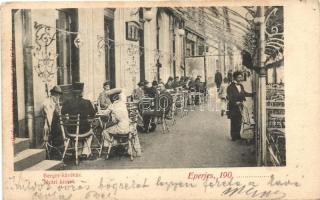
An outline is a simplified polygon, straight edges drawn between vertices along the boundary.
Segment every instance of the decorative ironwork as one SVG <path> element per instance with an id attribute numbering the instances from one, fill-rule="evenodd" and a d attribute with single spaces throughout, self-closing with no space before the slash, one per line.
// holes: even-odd
<path id="1" fill-rule="evenodd" d="M 98 39 L 97 46 L 98 52 L 98 56 L 99 56 L 103 55 L 101 54 L 104 53 L 105 50 L 109 51 L 111 48 L 111 46 L 109 42 L 109 39 L 104 37 L 104 36 L 97 35 L 97 41 Z"/>
<path id="2" fill-rule="evenodd" d="M 140 50 L 139 46 L 132 44 L 130 44 L 127 49 L 127 65 L 125 69 L 131 74 L 131 77 L 132 85 L 135 85 L 137 81 L 137 74 L 139 71 L 137 64 L 137 58 L 139 54 L 140 56 Z"/>
<path id="3" fill-rule="evenodd" d="M 45 89 L 48 96 L 48 85 L 52 80 L 57 71 L 57 67 L 55 66 L 55 62 L 58 55 L 56 53 L 56 49 L 51 47 L 51 45 L 56 39 L 56 30 L 52 31 L 51 27 L 35 22 L 34 24 L 35 34 L 35 42 L 37 46 L 33 49 L 33 55 L 34 59 L 33 63 L 34 63 L 33 67 L 36 72 L 38 76 L 45 84 Z"/>
<path id="4" fill-rule="evenodd" d="M 138 46 L 131 44 L 130 44 L 127 50 L 128 59 L 127 60 L 128 67 L 127 69 L 130 73 L 135 75 L 138 71 L 137 66 L 137 60 L 136 58 L 138 54 L 139 56 L 140 51 Z"/>
<path id="5" fill-rule="evenodd" d="M 161 52 L 161 50 L 157 49 L 155 50 L 154 51 L 154 62 L 156 62 L 161 58 L 163 58 L 163 56 Z"/>
<path id="6" fill-rule="evenodd" d="M 266 36 L 266 54 L 269 55 L 269 59 L 273 58 L 273 59 L 282 54 L 284 45 L 283 28 L 283 7 L 271 7 L 269 8 L 268 8 L 266 13 L 267 15 L 265 20 L 266 28 L 265 32 Z"/>
<path id="7" fill-rule="evenodd" d="M 56 48 L 53 48 L 54 41 L 56 40 L 57 33 L 74 34 L 78 36 L 73 40 L 74 44 L 78 49 L 82 43 L 78 32 L 73 32 L 60 29 L 43 24 L 39 24 L 36 20 L 34 23 L 35 35 L 35 42 L 36 46 L 32 48 L 33 50 L 33 67 L 37 74 L 40 79 L 45 83 L 45 87 L 47 95 L 49 95 L 48 88 L 54 77 L 58 70 L 59 69 L 63 69 L 63 66 L 59 68 L 56 64 L 56 60 L 58 56 L 56 53 Z"/>
<path id="8" fill-rule="evenodd" d="M 38 46 L 36 48 L 37 51 L 40 51 L 44 46 L 45 50 L 46 51 L 47 51 L 47 47 L 51 45 L 51 44 L 55 39 L 56 33 L 57 33 L 54 29 L 54 31 L 52 34 L 51 27 L 43 24 L 39 24 L 36 22 L 34 22 L 34 28 L 36 29 L 35 36 L 35 41 Z"/>
<path id="9" fill-rule="evenodd" d="M 266 62 L 267 62 L 271 59 L 276 59 L 281 57 L 283 52 L 284 45 L 283 28 L 283 7 L 279 6 L 280 7 L 271 7 L 267 8 L 265 20 L 266 30 L 265 28 L 266 41 L 266 45 L 265 52 L 268 56 Z M 250 29 L 244 37 L 244 49 L 248 51 L 253 56 L 257 50 L 259 38 L 259 31 L 254 24 L 251 22 L 249 27 Z M 248 12 L 247 14 L 255 17 L 256 15 L 254 11 L 248 7 L 245 7 Z"/>

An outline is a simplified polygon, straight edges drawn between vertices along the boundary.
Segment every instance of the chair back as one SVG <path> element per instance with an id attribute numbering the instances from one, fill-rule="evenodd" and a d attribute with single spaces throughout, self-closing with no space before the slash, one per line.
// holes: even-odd
<path id="1" fill-rule="evenodd" d="M 167 113 L 171 109 L 173 102 L 173 98 L 171 94 L 167 93 L 162 93 L 164 94 L 161 94 L 160 93 L 158 102 L 159 106 L 159 110 L 161 110 Z"/>
<path id="2" fill-rule="evenodd" d="M 132 123 L 136 123 L 138 119 L 138 107 L 136 103 L 132 102 L 128 102 L 126 103 L 129 116 L 129 118 L 131 122 Z"/>
<path id="3" fill-rule="evenodd" d="M 101 103 L 97 100 L 95 101 L 92 102 L 92 103 L 95 110 L 95 111 L 99 113 L 101 109 L 100 104 Z"/>
<path id="4" fill-rule="evenodd" d="M 179 109 L 179 108 L 181 109 L 184 105 L 184 93 L 180 92 L 176 93 L 174 100 L 175 107 Z"/>
<path id="5" fill-rule="evenodd" d="M 90 128 L 93 130 L 95 130 L 102 127 L 103 125 L 101 124 L 103 124 L 100 118 L 101 117 L 91 117 L 89 115 L 87 119 L 90 125 Z"/>
<path id="6" fill-rule="evenodd" d="M 132 102 L 134 98 L 133 99 L 133 95 L 130 95 L 126 97 L 127 102 Z"/>
<path id="7" fill-rule="evenodd" d="M 64 114 L 66 115 L 60 115 L 59 117 L 60 121 L 60 125 L 63 137 L 63 139 L 64 139 L 70 135 L 74 134 L 78 136 L 79 135 L 80 119 L 80 114 L 74 115 Z"/>
<path id="8" fill-rule="evenodd" d="M 140 113 L 143 114 L 144 112 L 151 111 L 154 106 L 154 98 L 144 97 L 143 97 L 138 104 L 138 108 Z"/>

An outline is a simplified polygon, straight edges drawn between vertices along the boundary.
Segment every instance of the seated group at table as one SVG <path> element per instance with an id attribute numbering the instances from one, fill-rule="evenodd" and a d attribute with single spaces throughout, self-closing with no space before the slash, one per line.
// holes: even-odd
<path id="1" fill-rule="evenodd" d="M 64 114 L 75 115 L 80 114 L 80 119 L 79 134 L 84 134 L 91 130 L 91 125 L 88 119 L 98 116 L 105 116 L 106 120 L 102 120 L 102 136 L 105 147 L 109 145 L 110 134 L 128 134 L 134 127 L 130 127 L 130 120 L 127 107 L 127 98 L 119 88 L 110 89 L 110 82 L 108 81 L 103 84 L 103 90 L 100 94 L 97 101 L 97 105 L 94 106 L 91 101 L 83 98 L 83 93 L 84 83 L 72 83 L 72 99 L 63 102 L 61 109 L 60 108 L 59 98 L 62 94 L 62 89 L 58 86 L 54 86 L 50 91 L 50 96 L 43 102 L 43 110 L 45 115 L 44 136 L 46 140 L 50 140 L 52 145 L 57 146 L 62 145 L 63 142 L 59 126 L 59 114 L 66 115 Z M 137 102 L 146 97 L 156 99 L 161 95 L 167 95 L 168 99 L 171 98 L 170 92 L 183 88 L 190 91 L 200 89 L 201 85 L 199 75 L 194 82 L 193 78 L 185 77 L 175 77 L 175 79 L 169 77 L 167 82 L 165 85 L 160 79 L 159 83 L 155 80 L 151 84 L 147 81 L 140 81 L 138 84 L 138 88 L 134 90 L 130 99 Z M 94 159 L 93 155 L 91 151 L 92 135 L 86 139 L 86 144 L 88 144 L 80 153 L 84 159 Z M 150 116 L 142 116 L 143 123 L 142 130 L 146 130 L 147 126 L 149 126 Z M 151 123 L 154 125 L 153 129 L 155 129 L 155 120 Z"/>
<path id="2" fill-rule="evenodd" d="M 90 100 L 84 99 L 83 94 L 84 83 L 72 83 L 72 96 L 70 100 L 65 101 L 60 110 L 59 100 L 58 100 L 62 92 L 60 87 L 56 86 L 50 91 L 51 95 L 44 101 L 43 108 L 45 116 L 45 139 L 50 141 L 51 144 L 55 146 L 61 146 L 63 143 L 61 132 L 59 126 L 59 114 L 66 115 L 64 114 L 75 115 L 80 114 L 79 134 L 85 134 L 92 130 L 89 120 L 96 116 L 97 112 Z M 108 86 L 108 83 L 104 83 L 105 91 L 101 93 L 98 100 L 101 106 L 104 110 L 104 114 L 110 120 L 107 127 L 105 122 L 102 125 L 104 129 L 102 133 L 103 140 L 105 143 L 105 147 L 109 145 L 108 142 L 109 134 L 128 134 L 130 130 L 130 121 L 126 105 L 126 97 L 123 97 L 121 89 L 115 89 L 107 90 Z M 87 159 L 95 159 L 91 151 L 92 135 L 86 139 L 84 147 L 80 153 L 82 158 Z"/>

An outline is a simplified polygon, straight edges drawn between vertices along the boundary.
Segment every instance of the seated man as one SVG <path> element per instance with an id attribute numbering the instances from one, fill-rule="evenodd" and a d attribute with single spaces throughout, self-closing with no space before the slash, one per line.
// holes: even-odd
<path id="1" fill-rule="evenodd" d="M 172 86 L 172 88 L 175 88 L 180 87 L 180 81 L 178 76 L 177 75 L 174 79 Z"/>
<path id="2" fill-rule="evenodd" d="M 173 87 L 174 80 L 173 77 L 170 76 L 168 79 L 166 85 L 165 83 L 165 88 L 168 89 L 172 89 Z"/>
<path id="3" fill-rule="evenodd" d="M 138 85 L 138 88 L 134 89 L 133 93 L 133 97 L 135 100 L 139 100 L 143 98 L 144 97 L 144 93 L 145 83 L 144 81 L 140 81 L 137 85 Z"/>
<path id="4" fill-rule="evenodd" d="M 157 89 L 158 85 L 157 81 L 153 81 L 152 84 L 152 86 L 150 87 L 145 87 L 145 92 L 144 90 L 145 95 L 151 98 L 156 98 L 158 94 L 158 90 Z"/>
<path id="5" fill-rule="evenodd" d="M 82 95 L 84 84 L 85 83 L 73 83 L 72 86 L 72 90 L 73 96 L 71 100 L 65 102 L 62 107 L 61 113 L 64 114 L 75 115 L 80 114 L 80 121 L 79 134 L 84 134 L 91 130 L 90 123 L 88 120 L 88 117 L 92 117 L 95 115 L 95 111 L 90 101 L 83 98 Z M 91 148 L 92 136 L 91 136 L 87 139 L 86 144 L 88 144 L 88 147 L 83 148 L 83 150 L 82 154 L 88 159 L 93 159 L 93 155 L 91 153 Z"/>
<path id="6" fill-rule="evenodd" d="M 113 123 L 113 125 L 107 128 L 103 131 L 104 142 L 104 146 L 109 146 L 110 144 L 110 134 L 112 135 L 123 134 L 127 134 L 132 131 L 133 126 L 132 128 L 130 125 L 130 120 L 128 112 L 126 102 L 125 104 L 125 99 L 122 95 L 120 98 L 120 92 L 121 94 L 122 90 L 118 88 L 117 88 L 110 90 L 110 99 L 112 103 L 109 107 L 108 110 L 110 111 L 111 119 Z M 131 153 L 132 149 L 128 149 L 128 152 Z M 132 144 L 135 145 L 137 144 Z"/>
<path id="7" fill-rule="evenodd" d="M 110 83 L 111 82 L 107 81 L 103 84 L 103 88 L 104 90 L 99 94 L 98 103 L 101 109 L 104 110 L 108 108 L 108 107 L 111 103 L 110 99 L 108 95 L 108 91 L 110 90 Z"/>

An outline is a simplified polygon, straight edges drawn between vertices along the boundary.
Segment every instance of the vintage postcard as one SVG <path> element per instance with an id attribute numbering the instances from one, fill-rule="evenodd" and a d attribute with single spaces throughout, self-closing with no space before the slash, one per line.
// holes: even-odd
<path id="1" fill-rule="evenodd" d="M 3 199 L 59 200 L 102 199 L 107 200 L 144 199 L 320 199 L 320 176 L 317 172 L 320 167 L 320 137 L 317 126 L 319 119 L 319 71 L 320 20 L 319 4 L 316 0 L 258 1 L 159 1 L 55 2 L 4 3 L 1 7 L 2 113 L 3 163 Z"/>

